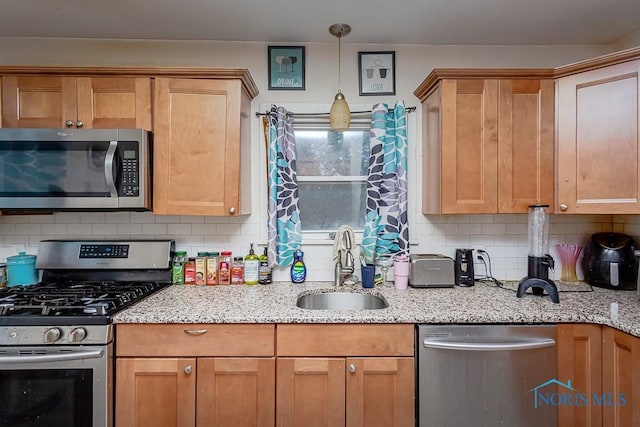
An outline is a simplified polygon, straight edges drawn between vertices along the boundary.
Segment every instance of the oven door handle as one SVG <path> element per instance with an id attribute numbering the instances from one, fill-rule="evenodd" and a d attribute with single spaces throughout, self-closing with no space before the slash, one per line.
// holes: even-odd
<path id="1" fill-rule="evenodd" d="M 27 363 L 34 363 L 57 362 L 71 361 L 101 358 L 104 354 L 104 350 L 98 349 L 100 350 L 82 350 L 65 353 L 46 354 L 36 355 L 12 356 L 4 356 L 0 355 L 0 363 L 12 364 Z"/>

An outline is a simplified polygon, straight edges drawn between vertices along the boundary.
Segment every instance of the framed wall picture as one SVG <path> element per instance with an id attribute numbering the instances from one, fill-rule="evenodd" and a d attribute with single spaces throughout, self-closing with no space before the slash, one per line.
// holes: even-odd
<path id="1" fill-rule="evenodd" d="M 268 46 L 268 77 L 269 81 L 268 90 L 305 90 L 305 46 Z"/>
<path id="2" fill-rule="evenodd" d="M 374 95 L 395 95 L 396 91 L 395 84 L 395 51 L 380 51 L 376 52 L 358 52 L 359 86 L 359 93 L 361 96 Z"/>

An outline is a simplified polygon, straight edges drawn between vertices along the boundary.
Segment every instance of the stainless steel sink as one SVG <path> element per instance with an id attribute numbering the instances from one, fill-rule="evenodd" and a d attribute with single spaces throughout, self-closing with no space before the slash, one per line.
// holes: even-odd
<path id="1" fill-rule="evenodd" d="M 371 294 L 363 293 L 341 292 L 326 292 L 322 293 L 303 294 L 298 297 L 297 303 L 297 307 L 305 309 L 326 310 L 360 310 L 381 309 L 388 308 L 389 304 L 383 297 Z"/>

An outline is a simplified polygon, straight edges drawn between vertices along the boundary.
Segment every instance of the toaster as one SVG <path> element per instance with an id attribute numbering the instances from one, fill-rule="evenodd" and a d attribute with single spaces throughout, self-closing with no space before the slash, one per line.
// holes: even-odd
<path id="1" fill-rule="evenodd" d="M 416 288 L 422 288 L 453 287 L 455 282 L 454 273 L 454 262 L 453 258 L 440 254 L 410 254 L 410 267 L 409 286 Z"/>

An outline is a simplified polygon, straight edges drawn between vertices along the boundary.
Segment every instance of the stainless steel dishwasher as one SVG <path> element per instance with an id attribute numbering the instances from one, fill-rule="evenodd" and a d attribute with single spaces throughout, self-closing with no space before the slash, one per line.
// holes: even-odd
<path id="1" fill-rule="evenodd" d="M 417 352 L 417 414 L 419 427 L 453 427 L 468 426 L 481 427 L 514 426 L 557 427 L 557 406 L 543 404 L 535 400 L 536 394 L 543 391 L 554 392 L 558 389 L 555 383 L 557 370 L 556 351 L 556 327 L 552 325 L 420 325 L 416 328 Z"/>

